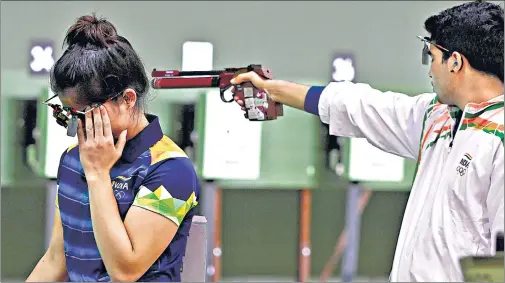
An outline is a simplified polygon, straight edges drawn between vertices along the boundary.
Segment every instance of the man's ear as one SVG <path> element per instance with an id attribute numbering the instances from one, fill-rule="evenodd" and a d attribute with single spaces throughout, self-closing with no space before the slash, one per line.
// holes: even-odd
<path id="1" fill-rule="evenodd" d="M 453 52 L 451 56 L 448 60 L 448 67 L 452 73 L 456 73 L 460 71 L 462 69 L 463 61 L 464 60 L 462 55 L 458 52 Z"/>
<path id="2" fill-rule="evenodd" d="M 137 97 L 136 93 L 133 89 L 129 88 L 125 90 L 124 89 L 123 95 L 124 96 L 122 96 L 128 108 L 129 109 L 134 107 L 136 103 L 137 99 Z"/>

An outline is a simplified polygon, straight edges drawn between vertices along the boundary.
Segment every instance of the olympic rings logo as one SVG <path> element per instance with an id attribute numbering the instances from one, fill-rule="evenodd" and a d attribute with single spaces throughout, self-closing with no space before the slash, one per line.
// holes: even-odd
<path id="1" fill-rule="evenodd" d="M 465 168 L 461 166 L 457 166 L 456 171 L 461 176 L 465 175 L 466 171 L 466 168 Z"/>
<path id="2" fill-rule="evenodd" d="M 121 200 L 124 196 L 125 198 L 125 193 L 124 191 L 116 190 L 115 189 L 114 193 L 117 200 Z"/>

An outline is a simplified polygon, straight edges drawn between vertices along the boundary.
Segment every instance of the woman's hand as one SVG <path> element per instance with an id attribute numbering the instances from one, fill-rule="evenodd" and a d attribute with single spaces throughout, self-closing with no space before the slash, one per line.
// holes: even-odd
<path id="1" fill-rule="evenodd" d="M 101 176 L 109 176 L 110 171 L 113 166 L 121 156 L 126 142 L 126 130 L 122 132 L 116 144 L 114 144 L 114 140 L 111 129 L 110 121 L 108 115 L 104 106 L 101 106 L 85 114 L 85 130 L 81 121 L 79 119 L 78 130 L 78 138 L 80 158 L 87 180 L 95 179 Z"/>

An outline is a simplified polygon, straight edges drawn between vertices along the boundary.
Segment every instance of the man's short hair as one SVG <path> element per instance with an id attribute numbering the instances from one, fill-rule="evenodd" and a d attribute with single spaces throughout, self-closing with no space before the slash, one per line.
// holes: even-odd
<path id="1" fill-rule="evenodd" d="M 503 83 L 504 79 L 504 9 L 498 5 L 482 1 L 475 1 L 453 7 L 445 10 L 436 15 L 431 16 L 425 21 L 424 25 L 427 32 L 430 33 L 432 40 L 451 51 L 455 51 L 459 52 L 465 56 L 473 68 L 484 73 L 498 77 Z M 447 60 L 449 55 L 444 53 L 443 60 Z"/>

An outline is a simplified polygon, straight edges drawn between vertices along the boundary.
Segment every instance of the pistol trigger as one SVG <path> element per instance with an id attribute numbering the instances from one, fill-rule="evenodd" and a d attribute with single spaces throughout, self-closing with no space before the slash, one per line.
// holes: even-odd
<path id="1" fill-rule="evenodd" d="M 226 86 L 225 87 L 220 89 L 220 96 L 222 101 L 226 103 L 229 103 L 234 101 L 233 96 L 232 97 L 230 100 L 226 100 L 225 95 L 224 97 L 224 93 L 233 85 L 230 84 Z"/>
<path id="2" fill-rule="evenodd" d="M 227 103 L 227 102 L 224 96 L 224 91 L 225 93 L 226 89 L 220 89 L 220 97 L 223 102 Z"/>

